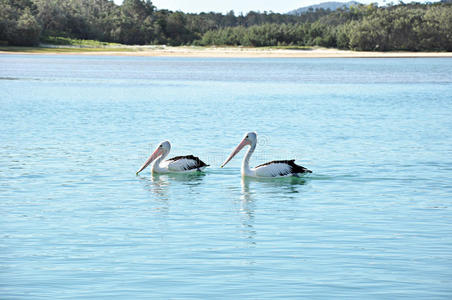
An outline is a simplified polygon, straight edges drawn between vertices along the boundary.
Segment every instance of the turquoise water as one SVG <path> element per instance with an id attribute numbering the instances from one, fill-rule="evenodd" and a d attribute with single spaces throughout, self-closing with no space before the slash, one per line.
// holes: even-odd
<path id="1" fill-rule="evenodd" d="M 12 55 L 0 56 L 0 299 L 84 299 L 103 298 L 128 299 L 332 299 L 451 299 L 452 290 L 452 59 L 235 59 Z M 223 169 L 218 168 L 247 131 L 257 131 L 259 141 L 251 165 L 277 159 L 294 159 L 315 173 L 302 179 L 242 180 L 240 174 L 241 153 Z M 212 166 L 200 176 L 150 175 L 149 168 L 137 177 L 135 173 L 157 144 L 166 138 L 172 142 L 171 155 L 195 154 Z"/>

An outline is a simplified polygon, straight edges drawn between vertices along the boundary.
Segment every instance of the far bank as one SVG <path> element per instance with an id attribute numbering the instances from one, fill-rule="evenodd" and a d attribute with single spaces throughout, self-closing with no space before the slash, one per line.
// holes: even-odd
<path id="1" fill-rule="evenodd" d="M 194 57 L 241 58 L 304 58 L 399 58 L 430 57 L 452 57 L 452 52 L 382 52 L 360 51 L 343 50 L 327 48 L 285 49 L 266 47 L 262 48 L 246 47 L 207 47 L 185 46 L 172 47 L 170 46 L 134 46 L 95 48 L 88 48 L 64 47 L 60 48 L 40 47 L 12 47 L 4 46 L 0 48 L 0 54 L 31 54 L 72 55 L 98 55 L 131 56 Z"/>

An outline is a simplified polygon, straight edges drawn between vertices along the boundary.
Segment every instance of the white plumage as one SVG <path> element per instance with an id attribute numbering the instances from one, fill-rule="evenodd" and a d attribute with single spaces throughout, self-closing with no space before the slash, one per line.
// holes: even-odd
<path id="1" fill-rule="evenodd" d="M 208 165 L 205 165 L 199 164 L 203 162 L 198 159 L 198 160 L 188 157 L 176 157 L 178 158 L 173 158 L 166 161 L 162 163 L 162 165 L 166 163 L 167 165 L 168 170 L 173 171 L 177 171 L 182 172 L 187 171 L 189 172 L 196 169 L 202 170 Z"/>
<path id="2" fill-rule="evenodd" d="M 139 173 L 155 160 L 155 162 L 152 167 L 152 172 L 155 173 L 185 173 L 201 171 L 205 169 L 209 165 L 207 165 L 197 157 L 192 155 L 184 156 L 179 156 L 164 160 L 165 157 L 169 154 L 171 147 L 170 143 L 167 140 L 161 143 L 138 171 L 137 174 Z"/>
<path id="3" fill-rule="evenodd" d="M 271 177 L 286 176 L 290 176 L 292 175 L 291 168 L 288 164 L 282 163 L 274 163 L 266 165 L 265 165 L 251 169 L 256 171 L 255 172 L 256 176 L 261 177 Z"/>
<path id="4" fill-rule="evenodd" d="M 305 173 L 311 173 L 313 172 L 299 165 L 295 164 L 295 160 L 282 160 L 269 162 L 258 166 L 254 168 L 249 168 L 249 160 L 251 156 L 255 149 L 257 142 L 257 134 L 254 132 L 248 132 L 245 136 L 241 142 L 230 155 L 222 165 L 221 167 L 223 167 L 244 147 L 248 145 L 250 146 L 243 160 L 241 170 L 242 176 L 259 177 L 275 177 L 298 176 Z"/>

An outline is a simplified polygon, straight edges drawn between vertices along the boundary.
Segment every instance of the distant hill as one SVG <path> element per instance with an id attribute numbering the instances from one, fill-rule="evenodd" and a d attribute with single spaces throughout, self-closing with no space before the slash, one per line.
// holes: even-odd
<path id="1" fill-rule="evenodd" d="M 320 9 L 326 9 L 335 10 L 339 8 L 345 7 L 349 8 L 348 7 L 361 4 L 361 3 L 355 1 L 343 2 L 335 2 L 331 1 L 333 2 L 324 2 L 319 4 L 298 8 L 287 13 L 293 15 L 298 15 L 308 11 L 311 9 L 315 11 L 315 10 Z"/>

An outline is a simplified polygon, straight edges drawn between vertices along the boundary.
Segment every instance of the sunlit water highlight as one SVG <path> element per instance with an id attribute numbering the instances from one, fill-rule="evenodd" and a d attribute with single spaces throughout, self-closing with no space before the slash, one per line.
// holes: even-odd
<path id="1" fill-rule="evenodd" d="M 0 247 L 0 299 L 122 298 L 127 299 L 206 299 L 367 298 L 450 299 L 452 295 L 452 59 L 231 59 L 13 55 L 0 55 L 0 225 L 2 240 Z M 294 159 L 315 173 L 302 179 L 241 180 L 239 167 L 243 153 L 221 170 L 220 165 L 246 132 L 258 131 L 259 142 L 252 160 L 252 166 L 274 159 Z M 211 165 L 205 174 L 150 176 L 149 171 L 134 175 L 158 142 L 166 139 L 172 142 L 171 155 L 195 154 Z"/>

